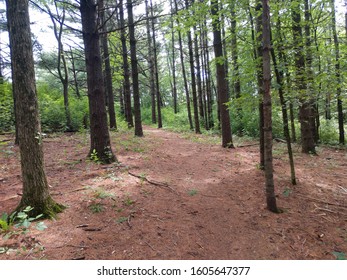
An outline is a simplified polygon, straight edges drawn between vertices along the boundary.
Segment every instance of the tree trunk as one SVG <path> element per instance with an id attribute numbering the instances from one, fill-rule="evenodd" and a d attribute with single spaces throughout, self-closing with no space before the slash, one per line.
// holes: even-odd
<path id="1" fill-rule="evenodd" d="M 146 10 L 146 24 L 147 32 L 148 52 L 148 61 L 150 73 L 150 86 L 151 104 L 152 122 L 153 124 L 157 123 L 156 112 L 156 90 L 155 81 L 154 60 L 153 55 L 152 38 L 151 33 L 150 18 L 150 14 L 149 12 L 150 8 L 148 4 L 148 0 L 145 0 Z"/>
<path id="2" fill-rule="evenodd" d="M 110 58 L 108 42 L 108 37 L 107 33 L 105 13 L 104 0 L 99 0 L 99 8 L 101 16 L 102 32 L 101 40 L 104 65 L 105 79 L 104 78 L 105 84 L 105 95 L 107 99 L 107 104 L 109 116 L 109 124 L 111 129 L 117 130 L 117 126 L 116 119 L 114 101 L 114 97 L 112 81 L 112 74 L 110 62 Z"/>
<path id="3" fill-rule="evenodd" d="M 57 20 L 51 11 L 48 5 L 45 5 L 46 8 L 52 22 L 54 34 L 58 44 L 57 67 L 58 75 L 63 87 L 63 93 L 64 105 L 66 121 L 66 126 L 65 131 L 69 132 L 73 131 L 72 127 L 71 116 L 69 108 L 69 97 L 68 93 L 69 79 L 67 65 L 63 47 L 62 38 L 63 28 L 65 20 L 65 10 L 63 7 L 62 16 L 58 15 L 59 19 Z M 59 10 L 55 2 L 55 4 L 56 10 Z M 59 27 L 57 24 L 58 21 Z"/>
<path id="4" fill-rule="evenodd" d="M 132 0 L 127 0 L 128 21 L 129 29 L 130 45 L 132 74 L 133 86 L 134 111 L 135 123 L 135 136 L 142 137 L 143 133 L 141 116 L 140 99 L 139 87 L 138 68 L 138 64 L 136 50 L 135 27 L 133 15 L 133 5 Z"/>
<path id="5" fill-rule="evenodd" d="M 249 6 L 249 15 L 251 23 L 252 31 L 252 37 L 254 58 L 256 62 L 257 83 L 258 97 L 259 101 L 258 105 L 259 117 L 259 147 L 260 153 L 259 168 L 263 171 L 265 163 L 264 136 L 264 123 L 263 100 L 263 70 L 262 72 L 263 64 L 263 51 L 261 46 L 262 36 L 262 1 L 258 0 L 256 3 L 256 7 L 255 9 L 257 16 L 255 19 L 256 21 L 256 25 L 254 28 L 254 23 L 253 16 L 251 12 L 250 3 Z"/>
<path id="6" fill-rule="evenodd" d="M 339 135 L 339 143 L 342 145 L 346 144 L 345 143 L 344 120 L 343 112 L 342 99 L 341 93 L 342 93 L 341 85 L 342 85 L 341 73 L 340 56 L 339 43 L 337 35 L 336 26 L 335 5 L 335 0 L 331 0 L 332 16 L 332 28 L 334 40 L 335 56 L 335 68 L 336 86 L 337 108 L 338 113 Z"/>
<path id="7" fill-rule="evenodd" d="M 173 99 L 174 113 L 177 114 L 178 112 L 178 105 L 177 94 L 176 75 L 176 58 L 175 45 L 175 41 L 174 24 L 174 19 L 173 17 L 175 13 L 175 11 L 173 7 L 173 0 L 170 0 L 171 18 L 170 17 L 171 25 L 171 42 L 172 48 L 171 46 L 172 52 L 171 57 L 172 63 L 172 67 L 173 87 L 172 86 L 173 93 Z"/>
<path id="8" fill-rule="evenodd" d="M 283 130 L 286 141 L 289 160 L 290 164 L 291 176 L 291 181 L 292 185 L 296 185 L 296 179 L 293 154 L 290 135 L 289 126 L 288 114 L 287 109 L 287 103 L 285 98 L 284 89 L 284 73 L 283 68 L 279 67 L 276 57 L 274 48 L 271 48 L 271 53 L 273 64 L 275 69 L 276 81 L 278 85 L 278 89 L 280 100 L 282 112 L 283 124 Z M 278 20 L 277 25 L 278 29 L 278 33 L 276 37 L 278 38 L 278 46 L 277 51 L 279 56 L 280 62 L 283 62 L 283 42 L 280 33 L 280 23 Z"/>
<path id="9" fill-rule="evenodd" d="M 271 72 L 270 51 L 271 47 L 270 36 L 270 21 L 269 0 L 262 0 L 263 6 L 263 28 L 262 32 L 263 38 L 263 78 L 264 94 L 263 98 L 264 110 L 264 130 L 265 164 L 265 182 L 266 196 L 267 208 L 271 211 L 277 213 L 280 211 L 277 207 L 274 187 L 273 170 L 272 143 L 272 108 L 271 101 Z"/>
<path id="10" fill-rule="evenodd" d="M 190 126 L 190 130 L 192 130 L 194 129 L 191 112 L 191 108 L 189 92 L 188 85 L 187 76 L 185 66 L 184 56 L 182 38 L 181 32 L 179 29 L 178 34 L 179 39 L 180 57 L 182 72 L 182 74 L 184 82 L 184 86 L 186 99 L 187 112 L 189 124 Z M 177 0 L 174 0 L 175 8 L 176 11 L 178 11 L 178 9 Z M 176 21 L 178 26 L 179 24 L 179 20 L 177 16 Z"/>
<path id="11" fill-rule="evenodd" d="M 16 211 L 22 210 L 28 206 L 34 207 L 29 215 L 34 216 L 42 214 L 46 217 L 51 218 L 55 217 L 57 213 L 61 212 L 64 207 L 56 203 L 49 194 L 49 189 L 44 167 L 44 161 L 42 137 L 39 118 L 37 94 L 35 80 L 34 63 L 32 47 L 29 15 L 28 6 L 28 1 L 14 0 L 6 0 L 6 6 L 10 43 L 12 66 L 12 71 L 13 91 L 16 98 L 16 105 L 18 133 L 23 186 L 23 194 Z"/>
<path id="12" fill-rule="evenodd" d="M 154 21 L 152 0 L 150 0 L 150 4 L 152 23 L 152 32 L 153 48 L 153 52 L 155 79 L 157 105 L 158 121 L 158 128 L 162 128 L 162 120 L 161 109 L 162 103 L 161 96 L 160 92 L 158 67 L 157 54 L 157 50 L 156 35 Z"/>
<path id="13" fill-rule="evenodd" d="M 301 125 L 301 135 L 302 153 L 311 153 L 316 154 L 315 147 L 314 138 L 311 120 L 312 112 L 311 98 L 307 94 L 307 83 L 305 79 L 305 61 L 302 38 L 303 34 L 302 33 L 301 21 L 300 8 L 300 3 L 294 0 L 292 0 L 292 29 L 293 33 L 294 55 L 295 65 L 296 71 L 296 75 L 295 79 L 301 105 L 299 109 L 299 118 Z"/>
<path id="14" fill-rule="evenodd" d="M 126 121 L 128 122 L 128 126 L 129 128 L 134 127 L 134 125 L 132 113 L 130 82 L 130 72 L 128 60 L 128 53 L 126 41 L 126 33 L 125 26 L 124 13 L 123 0 L 119 0 L 119 10 L 121 34 L 122 50 L 123 65 L 124 73 L 124 97 L 125 113 Z"/>
<path id="15" fill-rule="evenodd" d="M 213 40 L 214 49 L 216 64 L 216 68 L 217 88 L 219 101 L 221 122 L 222 136 L 222 146 L 229 148 L 234 148 L 231 129 L 230 118 L 227 102 L 228 102 L 228 94 L 227 79 L 225 71 L 224 62 L 226 58 L 223 55 L 223 48 L 221 39 L 221 35 L 219 15 L 218 0 L 211 0 L 211 14 L 213 19 L 212 23 L 213 27 L 213 34 L 214 42 Z"/>
<path id="16" fill-rule="evenodd" d="M 97 8 L 95 0 L 81 0 L 80 5 L 85 53 L 87 76 L 90 122 L 90 130 L 91 144 L 89 153 L 89 157 L 92 155 L 97 156 L 99 161 L 106 164 L 111 163 L 117 160 L 112 151 L 108 128 L 106 107 L 105 106 L 105 102 L 104 85 L 102 71 L 102 63 L 100 51 L 99 36 L 97 25 Z"/>

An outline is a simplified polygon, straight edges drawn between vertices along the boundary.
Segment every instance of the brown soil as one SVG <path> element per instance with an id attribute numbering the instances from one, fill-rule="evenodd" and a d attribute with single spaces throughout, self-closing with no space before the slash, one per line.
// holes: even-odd
<path id="1" fill-rule="evenodd" d="M 285 212 L 281 214 L 270 213 L 265 206 L 265 201 L 263 173 L 257 168 L 258 148 L 255 144 L 233 149 L 223 149 L 212 137 L 181 134 L 145 127 L 145 138 L 134 138 L 131 132 L 112 133 L 112 142 L 120 164 L 104 165 L 96 164 L 86 160 L 89 140 L 87 134 L 76 134 L 52 135 L 44 140 L 47 175 L 54 199 L 68 207 L 55 221 L 44 221 L 48 228 L 41 232 L 33 228 L 26 235 L 14 236 L 8 240 L 0 240 L 0 246 L 8 252 L 0 254 L 0 259 L 336 259 L 336 254 L 343 257 L 347 252 L 347 151 L 330 148 L 319 148 L 319 157 L 301 154 L 298 147 L 294 146 L 298 184 L 294 187 L 290 185 L 289 167 L 284 143 L 276 143 L 274 149 L 275 182 L 278 204 Z M 21 187 L 18 148 L 13 146 L 13 137 L 2 135 L 0 141 L 0 213 L 12 211 L 20 200 Z"/>

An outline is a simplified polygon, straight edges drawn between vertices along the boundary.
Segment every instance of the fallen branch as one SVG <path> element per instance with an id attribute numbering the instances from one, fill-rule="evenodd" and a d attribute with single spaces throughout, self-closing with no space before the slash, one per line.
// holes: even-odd
<path id="1" fill-rule="evenodd" d="M 80 191 L 85 190 L 85 187 L 81 188 L 80 188 L 70 191 L 70 193 L 76 192 Z"/>
<path id="2" fill-rule="evenodd" d="M 156 181 L 148 179 L 147 177 L 140 175 L 135 174 L 129 171 L 128 170 L 128 174 L 135 177 L 145 181 L 153 185 L 159 186 L 160 187 L 164 187 L 169 189 L 174 193 L 178 195 L 178 193 L 166 183 Z"/>
<path id="3" fill-rule="evenodd" d="M 237 148 L 246 147 L 256 146 L 260 144 L 258 143 L 252 143 L 254 144 L 250 144 L 238 145 L 236 146 Z"/>
<path id="4" fill-rule="evenodd" d="M 324 201 L 319 199 L 306 196 L 300 194 L 296 194 L 296 195 L 301 197 L 304 198 L 314 201 L 321 203 L 323 203 L 329 205 L 335 206 L 343 208 L 347 208 L 347 205 L 342 205 L 330 202 Z"/>
<path id="5" fill-rule="evenodd" d="M 101 228 L 82 228 L 84 231 L 93 232 L 97 231 L 101 231 Z"/>
<path id="6" fill-rule="evenodd" d="M 0 143 L 9 142 L 13 140 L 14 139 L 4 139 L 0 141 Z"/>
<path id="7" fill-rule="evenodd" d="M 156 251 L 147 241 L 143 241 L 154 251 Z"/>

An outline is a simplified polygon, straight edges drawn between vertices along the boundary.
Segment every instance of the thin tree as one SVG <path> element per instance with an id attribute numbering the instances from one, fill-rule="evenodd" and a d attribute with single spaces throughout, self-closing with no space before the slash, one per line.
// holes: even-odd
<path id="1" fill-rule="evenodd" d="M 65 8 L 63 5 L 61 14 L 59 14 L 57 2 L 53 2 L 55 3 L 56 15 L 53 14 L 48 5 L 44 5 L 52 22 L 53 26 L 54 35 L 56 39 L 58 44 L 57 57 L 57 68 L 58 76 L 60 80 L 63 87 L 63 93 L 64 105 L 66 121 L 66 131 L 72 131 L 72 124 L 71 115 L 69 107 L 69 96 L 68 91 L 69 83 L 69 79 L 67 63 L 65 55 L 63 43 L 62 41 L 63 29 L 65 22 Z"/>
<path id="2" fill-rule="evenodd" d="M 188 85 L 187 76 L 185 66 L 184 53 L 183 49 L 182 34 L 180 30 L 178 30 L 178 36 L 180 55 L 180 59 L 183 79 L 184 81 L 184 85 L 186 100 L 187 112 L 190 129 L 192 130 L 194 129 L 191 112 L 191 105 L 189 92 Z M 175 8 L 176 11 L 178 11 L 178 7 L 177 0 L 174 0 Z M 176 22 L 178 26 L 180 24 L 179 19 L 180 18 L 176 17 Z"/>
<path id="3" fill-rule="evenodd" d="M 8 28 L 9 32 L 12 66 L 12 78 L 13 92 L 16 98 L 16 112 L 17 122 L 23 186 L 23 194 L 20 202 L 17 207 L 17 211 L 29 206 L 34 207 L 30 214 L 34 216 L 42 214 L 46 217 L 51 218 L 55 217 L 57 213 L 61 212 L 64 207 L 53 200 L 49 193 L 49 188 L 44 168 L 44 161 L 41 130 L 38 109 L 37 91 L 35 81 L 34 63 L 31 36 L 28 4 L 28 0 L 6 0 Z"/>
<path id="4" fill-rule="evenodd" d="M 266 196 L 267 208 L 271 211 L 277 213 L 280 211 L 277 207 L 274 187 L 273 170 L 272 143 L 272 114 L 271 89 L 271 68 L 270 51 L 271 47 L 270 36 L 270 15 L 269 0 L 262 0 L 263 16 L 263 28 L 262 32 L 263 40 L 263 80 L 264 94 L 263 98 L 264 110 L 264 143 L 265 159 L 264 163 L 265 175 L 265 182 Z"/>
<path id="5" fill-rule="evenodd" d="M 97 156 L 99 161 L 106 164 L 111 163 L 117 160 L 112 151 L 107 121 L 107 114 L 105 104 L 104 84 L 102 70 L 102 59 L 101 59 L 99 34 L 97 22 L 97 5 L 95 0 L 80 0 L 80 10 L 82 22 L 83 36 L 86 65 L 89 107 L 90 123 L 90 136 L 91 140 L 90 147 L 89 156 Z"/>
<path id="6" fill-rule="evenodd" d="M 193 103 L 193 109 L 194 119 L 195 133 L 199 134 L 201 133 L 199 119 L 198 104 L 196 84 L 195 68 L 194 63 L 193 42 L 190 27 L 188 27 L 187 32 L 188 47 L 189 59 L 190 68 L 191 84 Z M 188 10 L 189 8 L 189 1 L 185 0 L 186 9 Z"/>
<path id="7" fill-rule="evenodd" d="M 104 71 L 105 75 L 104 79 L 105 87 L 105 93 L 106 103 L 108 108 L 109 118 L 109 124 L 111 129 L 117 130 L 116 116 L 115 113 L 114 99 L 112 79 L 112 74 L 110 61 L 110 57 L 108 41 L 108 35 L 106 23 L 106 16 L 104 4 L 104 0 L 99 0 L 98 8 L 100 13 L 102 34 L 101 36 L 102 56 L 104 64 Z"/>
<path id="8" fill-rule="evenodd" d="M 126 35 L 126 29 L 124 17 L 124 13 L 123 0 L 119 0 L 119 6 L 118 4 L 119 10 L 120 24 L 120 28 L 122 47 L 122 60 L 123 58 L 124 80 L 123 84 L 124 90 L 124 99 L 125 111 L 125 115 L 128 125 L 129 128 L 134 127 L 132 112 L 130 82 L 130 72 L 128 60 L 128 53 Z"/>
<path id="9" fill-rule="evenodd" d="M 153 55 L 152 38 L 151 34 L 150 15 L 150 6 L 149 8 L 148 0 L 145 0 L 146 10 L 146 26 L 147 32 L 148 52 L 148 65 L 150 72 L 150 88 L 151 104 L 152 122 L 153 124 L 157 123 L 156 112 L 156 94 L 155 77 L 154 60 Z"/>
<path id="10" fill-rule="evenodd" d="M 152 29 L 153 52 L 153 57 L 155 78 L 156 94 L 157 107 L 158 123 L 158 128 L 162 128 L 162 118 L 161 109 L 162 103 L 160 91 L 159 77 L 158 62 L 157 47 L 156 38 L 156 34 L 154 20 L 153 7 L 152 0 L 150 0 L 150 5 Z"/>
<path id="11" fill-rule="evenodd" d="M 234 148 L 232 137 L 230 118 L 227 102 L 228 102 L 228 91 L 227 82 L 224 64 L 224 60 L 227 59 L 223 57 L 223 48 L 222 44 L 221 35 L 219 13 L 218 0 L 211 0 L 211 10 L 213 29 L 213 33 L 214 41 L 213 41 L 215 57 L 216 65 L 216 69 L 217 87 L 219 102 L 220 110 L 220 114 L 222 134 L 222 146 L 229 148 Z"/>
<path id="12" fill-rule="evenodd" d="M 135 27 L 133 13 L 133 5 L 132 0 L 127 0 L 128 22 L 130 42 L 131 62 L 132 75 L 133 89 L 134 108 L 135 126 L 135 135 L 141 137 L 143 136 L 143 133 L 141 117 L 140 96 L 139 89 L 138 66 L 137 56 L 136 52 L 136 48 Z"/>

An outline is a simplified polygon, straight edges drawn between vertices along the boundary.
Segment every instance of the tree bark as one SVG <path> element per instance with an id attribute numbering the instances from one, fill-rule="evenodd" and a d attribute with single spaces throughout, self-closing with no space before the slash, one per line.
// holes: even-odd
<path id="1" fill-rule="evenodd" d="M 211 0 L 211 10 L 213 30 L 213 34 L 214 42 L 213 40 L 214 49 L 216 64 L 216 68 L 217 88 L 219 101 L 221 122 L 222 136 L 222 146 L 229 148 L 234 148 L 231 129 L 230 118 L 227 102 L 228 102 L 228 94 L 227 79 L 225 71 L 224 63 L 225 57 L 223 57 L 223 48 L 221 39 L 221 35 L 219 14 L 219 10 L 218 6 L 219 4 L 218 0 Z"/>
<path id="2" fill-rule="evenodd" d="M 13 92 L 16 99 L 16 112 L 17 122 L 23 186 L 23 195 L 16 211 L 22 210 L 28 206 L 34 207 L 29 215 L 36 216 L 42 213 L 45 217 L 54 218 L 56 214 L 62 211 L 64 207 L 53 200 L 49 193 L 49 189 L 44 167 L 44 161 L 42 137 L 38 109 L 38 104 L 35 80 L 34 63 L 32 47 L 29 14 L 27 0 L 6 0 L 8 28 L 9 32 L 12 67 Z"/>
<path id="3" fill-rule="evenodd" d="M 107 99 L 107 103 L 109 118 L 109 124 L 111 129 L 117 130 L 117 126 L 116 119 L 114 101 L 114 97 L 112 81 L 112 73 L 111 69 L 109 49 L 108 40 L 108 35 L 106 25 L 105 9 L 104 4 L 104 0 L 99 0 L 99 8 L 102 27 L 101 29 L 103 34 L 102 33 L 101 39 L 102 51 L 104 66 L 105 80 L 104 78 L 105 90 L 105 96 Z"/>
<path id="4" fill-rule="evenodd" d="M 133 13 L 133 5 L 132 0 L 127 0 L 128 21 L 129 29 L 130 44 L 131 60 L 132 77 L 133 85 L 134 112 L 135 122 L 135 136 L 142 137 L 143 133 L 141 117 L 140 96 L 139 89 L 138 66 L 136 50 L 135 26 L 134 22 Z"/>
<path id="5" fill-rule="evenodd" d="M 314 138 L 311 119 L 312 115 L 312 108 L 311 99 L 307 92 L 307 83 L 305 79 L 305 61 L 303 45 L 302 37 L 303 35 L 302 33 L 300 9 L 300 3 L 294 0 L 292 0 L 292 30 L 293 34 L 294 54 L 296 73 L 295 82 L 296 80 L 297 89 L 299 93 L 299 98 L 301 105 L 299 109 L 299 118 L 301 125 L 301 136 L 302 152 L 316 154 L 315 147 Z"/>
<path id="6" fill-rule="evenodd" d="M 119 0 L 119 6 L 120 26 L 121 30 L 120 31 L 122 46 L 122 57 L 123 61 L 124 77 L 124 97 L 125 113 L 126 121 L 128 122 L 128 126 L 129 128 L 134 127 L 133 117 L 132 114 L 131 95 L 130 76 L 130 72 L 128 60 L 128 53 L 126 39 L 126 33 L 125 26 L 124 13 L 123 0 Z"/>
<path id="7" fill-rule="evenodd" d="M 266 196 L 267 208 L 271 211 L 277 213 L 280 211 L 277 207 L 274 187 L 273 170 L 272 145 L 272 117 L 271 86 L 271 72 L 270 51 L 271 47 L 270 36 L 270 19 L 269 0 L 262 0 L 263 16 L 263 28 L 262 32 L 263 38 L 263 77 L 264 95 L 263 99 L 264 109 L 264 130 L 265 164 L 265 182 Z"/>
<path id="8" fill-rule="evenodd" d="M 82 21 L 83 36 L 87 75 L 88 96 L 89 102 L 90 126 L 90 132 L 91 142 L 89 155 L 87 156 L 96 155 L 99 161 L 106 164 L 111 163 L 117 160 L 112 151 L 108 128 L 106 107 L 105 106 L 105 102 L 104 85 L 102 71 L 102 63 L 100 51 L 99 35 L 97 23 L 97 6 L 94 0 L 80 0 L 80 9 Z"/>
<path id="9" fill-rule="evenodd" d="M 338 113 L 339 135 L 339 142 L 341 145 L 345 145 L 345 139 L 344 122 L 344 118 L 341 92 L 342 94 L 341 84 L 342 86 L 341 72 L 340 57 L 339 42 L 337 34 L 336 25 L 335 4 L 335 0 L 331 0 L 332 16 L 332 28 L 334 40 L 335 56 L 335 68 L 336 86 L 337 108 Z"/>
<path id="10" fill-rule="evenodd" d="M 190 131 L 194 129 L 191 112 L 191 106 L 189 93 L 187 77 L 185 66 L 184 56 L 182 39 L 182 35 L 180 30 L 178 30 L 179 43 L 180 55 L 181 66 L 184 83 L 185 94 L 186 98 L 187 114 L 190 127 Z M 175 8 L 176 12 L 178 9 L 177 0 L 174 0 Z M 178 26 L 179 24 L 179 20 L 177 16 L 176 21 Z"/>

